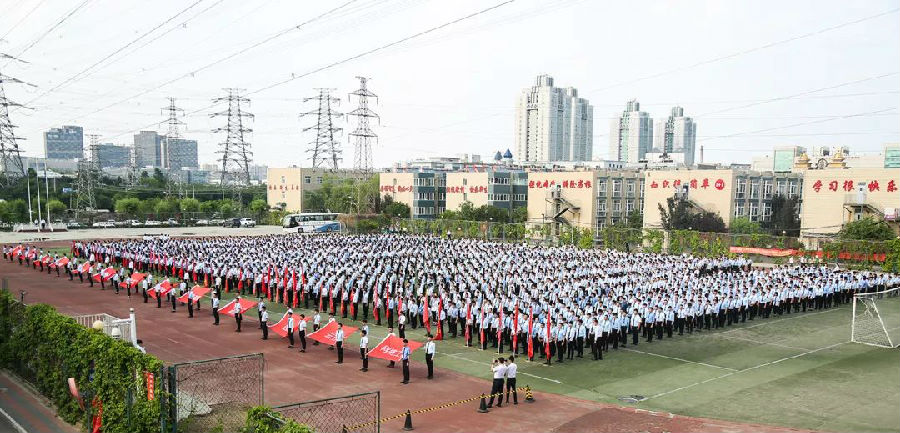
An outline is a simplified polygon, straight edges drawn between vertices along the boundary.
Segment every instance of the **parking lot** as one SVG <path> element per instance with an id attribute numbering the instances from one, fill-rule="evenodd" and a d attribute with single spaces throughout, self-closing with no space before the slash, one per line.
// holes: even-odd
<path id="1" fill-rule="evenodd" d="M 240 236 L 282 233 L 282 228 L 278 226 L 260 226 L 249 228 L 228 228 L 216 226 L 199 226 L 195 227 L 140 227 L 75 229 L 63 232 L 45 232 L 41 233 L 31 232 L 0 232 L 0 243 L 7 243 L 30 242 L 40 240 L 54 241 L 80 239 L 126 238 L 131 237 L 140 237 L 146 234 L 166 234 L 170 236 L 223 236 L 227 235 Z"/>

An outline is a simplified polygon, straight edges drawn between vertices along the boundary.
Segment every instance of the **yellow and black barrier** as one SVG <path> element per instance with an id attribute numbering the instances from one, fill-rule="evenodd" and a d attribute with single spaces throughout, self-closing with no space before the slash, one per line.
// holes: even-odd
<path id="1" fill-rule="evenodd" d="M 350 432 L 379 423 L 379 424 L 403 418 L 405 419 L 405 427 L 408 426 L 411 431 L 412 427 L 411 414 L 422 414 L 438 410 L 452 407 L 478 400 L 482 402 L 487 398 L 494 397 L 499 397 L 502 399 L 506 392 L 491 394 L 480 394 L 476 396 L 426 408 L 424 408 L 413 411 L 408 410 L 399 414 L 379 419 L 380 420 L 345 427 L 346 431 Z M 525 392 L 526 402 L 531 395 L 531 402 L 534 402 L 530 386 L 517 387 L 515 391 L 521 391 Z"/>

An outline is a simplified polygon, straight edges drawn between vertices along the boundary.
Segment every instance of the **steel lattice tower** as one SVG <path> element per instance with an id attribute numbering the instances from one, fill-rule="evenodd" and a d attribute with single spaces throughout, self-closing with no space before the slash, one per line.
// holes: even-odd
<path id="1" fill-rule="evenodd" d="M 13 77 L 8 76 L 0 72 L 0 170 L 7 182 L 25 175 L 25 171 L 21 158 L 21 154 L 18 144 L 18 140 L 23 140 L 24 138 L 16 136 L 14 130 L 16 126 L 12 123 L 9 114 L 9 107 L 24 107 L 24 106 L 6 98 L 4 88 L 4 84 L 8 83 L 17 84 L 23 84 L 34 87 L 37 87 Z M 0 53 L 0 58 L 5 59 L 9 59 L 24 63 L 28 63 L 6 54 Z"/>
<path id="2" fill-rule="evenodd" d="M 299 116 L 316 116 L 316 125 L 305 128 L 301 131 L 316 130 L 316 138 L 309 144 L 313 145 L 306 150 L 311 153 L 312 167 L 317 168 L 324 165 L 334 170 L 338 169 L 341 151 L 339 143 L 335 139 L 335 133 L 339 133 L 343 129 L 335 126 L 334 119 L 344 115 L 332 109 L 332 103 L 338 104 L 341 100 L 331 96 L 330 92 L 335 89 L 318 88 L 319 94 L 315 97 L 304 98 L 304 103 L 314 99 L 318 106 L 316 110 L 303 113 Z"/>
<path id="3" fill-rule="evenodd" d="M 182 167 L 173 167 L 171 163 L 172 149 L 173 142 L 181 138 L 179 128 L 185 124 L 179 119 L 179 115 L 183 115 L 183 110 L 177 107 L 175 103 L 175 98 L 170 97 L 168 106 L 162 109 L 163 114 L 167 114 L 168 116 L 166 123 L 168 127 L 165 140 L 162 143 L 164 147 L 161 152 L 161 157 L 163 160 L 162 167 L 166 170 L 167 182 L 166 194 L 171 196 L 173 187 L 181 191 L 181 183 L 180 175 L 174 175 L 173 169 L 179 169 Z"/>
<path id="4" fill-rule="evenodd" d="M 227 110 L 211 114 L 210 117 L 227 116 L 227 127 L 212 129 L 213 133 L 226 132 L 226 140 L 220 144 L 221 148 L 217 153 L 221 154 L 221 185 L 245 186 L 250 184 L 249 168 L 252 157 L 251 144 L 245 141 L 245 133 L 251 133 L 252 129 L 244 127 L 243 122 L 244 118 L 254 119 L 254 114 L 243 111 L 241 107 L 242 103 L 249 105 L 250 99 L 240 96 L 243 89 L 227 88 L 228 96 L 213 99 L 214 103 L 227 101 L 228 106 Z"/>
<path id="5" fill-rule="evenodd" d="M 377 99 L 377 95 L 367 89 L 367 78 L 358 76 L 360 83 L 360 88 L 348 95 L 357 96 L 358 102 L 358 107 L 346 115 L 356 117 L 357 121 L 357 125 L 355 129 L 347 135 L 354 141 L 354 164 L 352 168 L 366 172 L 371 172 L 373 167 L 372 156 L 372 142 L 377 140 L 377 135 L 370 129 L 369 122 L 370 118 L 380 119 L 377 113 L 368 108 L 368 98 L 372 97 Z"/>
<path id="6" fill-rule="evenodd" d="M 99 135 L 95 134 L 89 134 L 90 144 L 88 150 L 89 157 L 80 159 L 78 163 L 78 167 L 76 183 L 76 197 L 77 201 L 76 208 L 85 209 L 96 209 L 96 203 L 94 190 L 99 178 L 100 172 L 99 149 Z"/>

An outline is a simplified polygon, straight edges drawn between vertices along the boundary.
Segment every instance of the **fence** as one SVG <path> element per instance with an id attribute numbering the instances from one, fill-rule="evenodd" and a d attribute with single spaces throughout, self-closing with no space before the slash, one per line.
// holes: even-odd
<path id="1" fill-rule="evenodd" d="M 364 433 L 380 433 L 380 391 L 364 393 L 293 404 L 272 408 L 284 417 L 309 426 L 317 433 L 342 433 L 350 426 L 364 425 L 364 427 L 353 431 Z"/>
<path id="2" fill-rule="evenodd" d="M 167 386 L 172 398 L 169 410 L 169 417 L 172 423 L 172 432 L 207 432 L 221 427 L 222 431 L 237 431 L 245 424 L 246 412 L 250 407 L 262 405 L 264 400 L 264 358 L 262 353 L 258 353 L 199 361 L 174 364 L 168 368 Z"/>

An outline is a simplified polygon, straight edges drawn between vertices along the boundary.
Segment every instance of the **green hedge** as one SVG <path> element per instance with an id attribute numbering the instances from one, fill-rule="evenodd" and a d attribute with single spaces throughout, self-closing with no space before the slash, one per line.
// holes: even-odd
<path id="1" fill-rule="evenodd" d="M 30 305 L 23 308 L 8 291 L 0 291 L 0 365 L 15 372 L 30 382 L 55 405 L 59 416 L 67 422 L 87 424 L 86 414 L 68 391 L 67 377 L 74 377 L 80 392 L 98 396 L 103 406 L 102 432 L 109 433 L 159 432 L 160 428 L 160 404 L 166 396 L 161 390 L 162 380 L 159 376 L 163 363 L 156 358 L 142 353 L 130 345 L 79 325 L 71 318 L 58 313 L 53 307 L 43 304 Z M 148 401 L 144 371 L 155 373 L 155 400 Z"/>
<path id="2" fill-rule="evenodd" d="M 246 424 L 242 432 L 245 433 L 312 433 L 315 431 L 305 424 L 296 423 L 296 421 L 284 419 L 281 415 L 267 406 L 258 406 L 248 410 Z"/>

